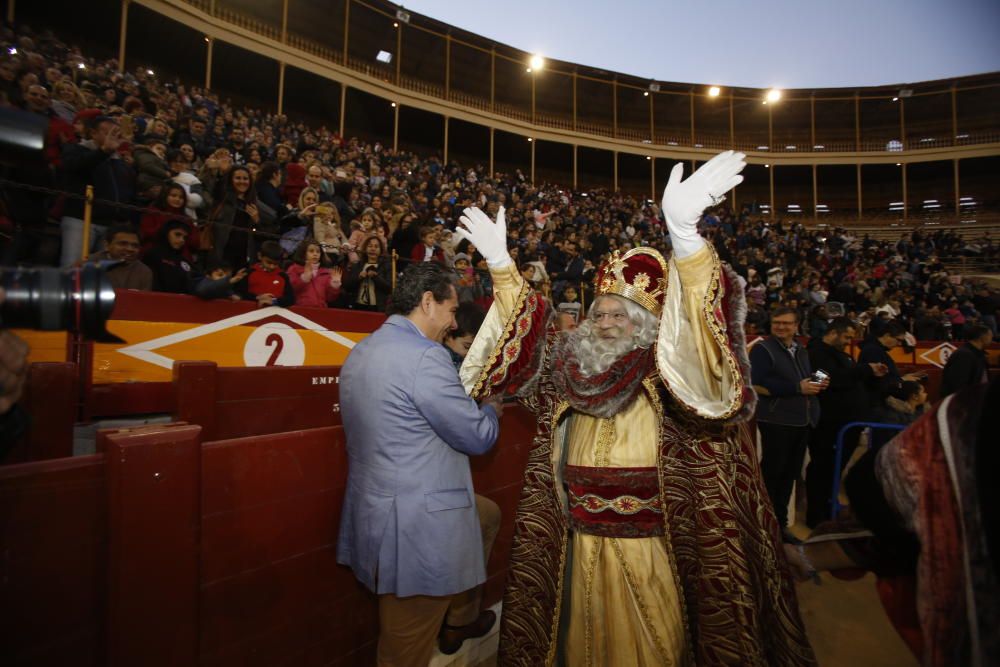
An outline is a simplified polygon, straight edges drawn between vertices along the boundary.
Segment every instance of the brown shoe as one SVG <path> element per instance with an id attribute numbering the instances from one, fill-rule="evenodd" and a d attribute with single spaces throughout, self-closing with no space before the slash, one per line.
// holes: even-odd
<path id="1" fill-rule="evenodd" d="M 472 623 L 462 626 L 451 626 L 444 623 L 439 634 L 438 645 L 440 652 L 446 655 L 454 654 L 460 649 L 465 640 L 484 636 L 491 630 L 496 620 L 496 613 L 490 610 L 481 612 L 477 618 Z"/>

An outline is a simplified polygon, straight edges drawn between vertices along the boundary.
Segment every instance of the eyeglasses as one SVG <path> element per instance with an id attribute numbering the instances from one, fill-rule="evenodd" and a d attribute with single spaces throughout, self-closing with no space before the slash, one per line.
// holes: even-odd
<path id="1" fill-rule="evenodd" d="M 606 318 L 608 318 L 616 324 L 624 323 L 628 318 L 628 313 L 620 311 L 616 312 L 602 312 L 598 311 L 591 314 L 590 318 L 594 323 L 599 323 Z"/>

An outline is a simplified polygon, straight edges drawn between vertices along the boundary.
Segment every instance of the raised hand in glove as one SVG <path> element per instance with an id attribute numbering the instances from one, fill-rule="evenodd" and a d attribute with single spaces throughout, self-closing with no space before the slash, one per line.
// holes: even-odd
<path id="1" fill-rule="evenodd" d="M 703 211 L 709 206 L 719 204 L 724 198 L 724 194 L 744 180 L 739 174 L 745 166 L 745 155 L 731 150 L 718 154 L 698 169 L 688 178 L 682 181 L 683 163 L 678 163 L 672 170 L 663 195 L 662 207 L 673 246 L 675 256 L 684 257 L 696 253 L 705 243 L 697 231 L 697 224 Z"/>
<path id="2" fill-rule="evenodd" d="M 500 206 L 495 223 L 479 208 L 472 207 L 464 209 L 460 224 L 455 233 L 459 236 L 470 241 L 482 255 L 491 269 L 497 269 L 508 265 L 513 262 L 507 250 L 507 240 L 505 216 L 505 209 Z"/>

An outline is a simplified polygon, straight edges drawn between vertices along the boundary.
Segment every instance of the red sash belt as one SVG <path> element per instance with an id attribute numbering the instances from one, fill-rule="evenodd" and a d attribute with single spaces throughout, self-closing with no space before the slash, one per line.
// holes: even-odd
<path id="1" fill-rule="evenodd" d="M 661 536 L 665 533 L 658 478 L 658 470 L 654 467 L 630 468 L 609 468 L 566 465 L 563 479 L 567 483 L 571 528 L 579 532 L 601 536 L 629 538 Z"/>

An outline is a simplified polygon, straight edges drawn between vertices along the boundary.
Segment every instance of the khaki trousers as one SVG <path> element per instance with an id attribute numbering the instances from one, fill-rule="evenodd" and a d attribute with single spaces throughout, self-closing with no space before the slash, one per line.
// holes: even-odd
<path id="1" fill-rule="evenodd" d="M 377 650 L 377 667 L 426 667 L 432 657 L 437 636 L 446 616 L 448 625 L 460 626 L 472 623 L 478 617 L 482 594 L 482 585 L 451 596 L 411 596 L 402 598 L 391 594 L 379 595 L 380 631 Z M 499 507 L 492 500 L 476 494 L 475 499 L 481 527 L 484 563 L 488 564 L 489 556 L 499 528 L 501 515 Z"/>

